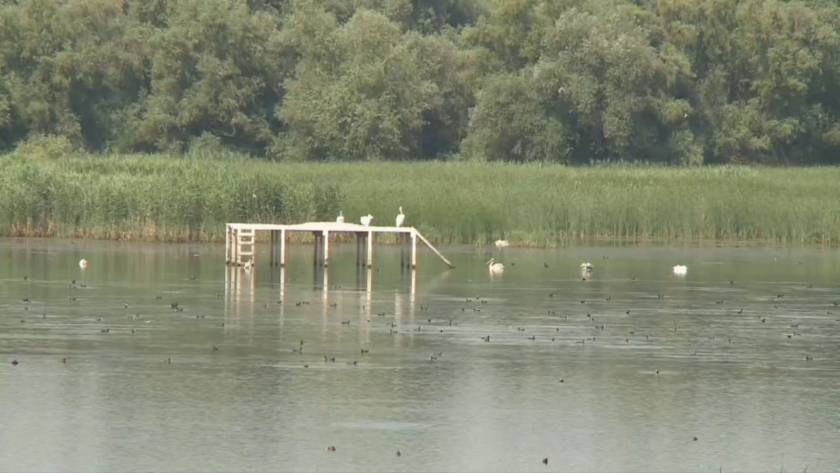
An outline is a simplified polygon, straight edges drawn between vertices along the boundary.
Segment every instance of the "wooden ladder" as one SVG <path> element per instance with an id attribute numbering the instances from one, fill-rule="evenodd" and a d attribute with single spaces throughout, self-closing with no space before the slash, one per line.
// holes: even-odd
<path id="1" fill-rule="evenodd" d="M 237 253 L 235 264 L 242 265 L 249 260 L 253 261 L 255 252 L 255 231 L 252 229 L 240 229 L 237 233 L 236 239 Z M 243 257 L 250 257 L 245 261 L 243 261 Z"/>

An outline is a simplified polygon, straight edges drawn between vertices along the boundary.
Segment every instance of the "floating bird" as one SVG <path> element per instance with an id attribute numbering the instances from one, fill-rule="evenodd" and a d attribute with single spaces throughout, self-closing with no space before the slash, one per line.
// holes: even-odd
<path id="1" fill-rule="evenodd" d="M 494 262 L 494 258 L 491 258 L 486 264 L 488 265 L 490 273 L 499 274 L 503 272 L 504 270 L 504 265 L 501 263 L 496 263 Z"/>
<path id="2" fill-rule="evenodd" d="M 672 268 L 673 274 L 678 275 L 686 275 L 687 273 L 687 266 L 683 265 L 677 265 Z"/>
<path id="3" fill-rule="evenodd" d="M 340 215 L 337 217 L 336 222 L 339 223 L 344 223 L 345 221 L 345 219 L 343 215 L 343 211 L 340 211 Z"/>
<path id="4" fill-rule="evenodd" d="M 363 226 L 370 226 L 371 223 L 373 219 L 372 215 L 369 214 L 365 216 L 362 216 L 360 220 Z"/>
<path id="5" fill-rule="evenodd" d="M 80 260 L 79 263 L 80 268 L 85 269 L 88 267 L 88 261 L 84 258 Z"/>
<path id="6" fill-rule="evenodd" d="M 403 224 L 405 220 L 405 215 L 403 211 L 403 209 L 400 205 L 399 209 L 400 213 L 397 215 L 396 220 L 396 227 L 401 227 Z"/>
<path id="7" fill-rule="evenodd" d="M 503 240 L 499 239 L 501 240 L 496 240 L 494 244 L 498 248 L 508 247 L 509 246 L 509 242 L 505 240 Z"/>
<path id="8" fill-rule="evenodd" d="M 588 262 L 584 262 L 586 263 L 582 263 L 580 266 L 581 271 L 588 272 L 592 272 L 594 268 L 592 264 Z"/>

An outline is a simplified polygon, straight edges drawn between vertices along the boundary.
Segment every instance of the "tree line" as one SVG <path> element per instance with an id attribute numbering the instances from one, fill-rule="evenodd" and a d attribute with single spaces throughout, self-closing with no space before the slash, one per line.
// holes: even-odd
<path id="1" fill-rule="evenodd" d="M 0 0 L 0 152 L 42 139 L 57 140 L 71 150 L 116 153 L 182 153 L 196 149 L 229 149 L 271 159 L 293 161 L 462 159 L 579 164 L 638 161 L 687 165 L 734 163 L 789 165 L 840 163 L 840 6 L 829 0 L 25 0 Z"/>

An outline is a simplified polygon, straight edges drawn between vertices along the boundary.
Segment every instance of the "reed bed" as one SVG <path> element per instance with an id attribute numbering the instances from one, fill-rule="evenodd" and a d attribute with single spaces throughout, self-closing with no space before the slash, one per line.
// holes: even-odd
<path id="1" fill-rule="evenodd" d="M 349 221 L 358 222 L 360 215 L 373 214 L 375 225 L 393 225 L 400 205 L 407 214 L 406 225 L 414 226 L 435 243 L 488 243 L 503 237 L 513 245 L 544 246 L 597 239 L 632 240 L 757 240 L 834 245 L 840 240 L 840 200 L 836 183 L 840 181 L 840 168 L 776 168 L 730 167 L 680 168 L 637 166 L 572 167 L 461 162 L 439 163 L 274 163 L 230 155 L 212 156 L 198 154 L 184 157 L 152 155 L 66 157 L 55 160 L 38 160 L 12 155 L 0 157 L 0 236 L 46 236 L 165 241 L 224 241 L 224 222 L 297 223 L 318 220 L 333 220 L 341 209 Z"/>

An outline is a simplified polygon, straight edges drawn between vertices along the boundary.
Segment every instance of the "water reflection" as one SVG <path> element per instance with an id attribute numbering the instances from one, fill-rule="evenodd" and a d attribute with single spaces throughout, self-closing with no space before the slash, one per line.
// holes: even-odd
<path id="1" fill-rule="evenodd" d="M 400 271 L 400 253 L 378 248 L 375 268 L 356 270 L 354 252 L 335 246 L 327 272 L 311 266 L 311 247 L 290 249 L 288 266 L 221 273 L 224 264 L 219 247 L 6 241 L 0 241 L 0 418 L 0 465 L 11 471 L 470 471 L 761 471 L 839 470 L 840 455 L 836 450 L 840 380 L 840 310 L 836 309 L 840 253 L 805 250 L 668 247 L 586 247 L 549 251 L 504 249 L 504 283 L 489 282 L 486 250 L 471 248 L 446 249 L 459 269 L 446 271 L 421 257 L 417 271 Z M 594 272 L 583 282 L 578 265 L 596 260 Z M 689 265 L 687 276 L 676 278 L 669 271 L 676 262 Z M 88 271 L 80 275 L 77 261 L 84 256 L 92 262 Z"/>

